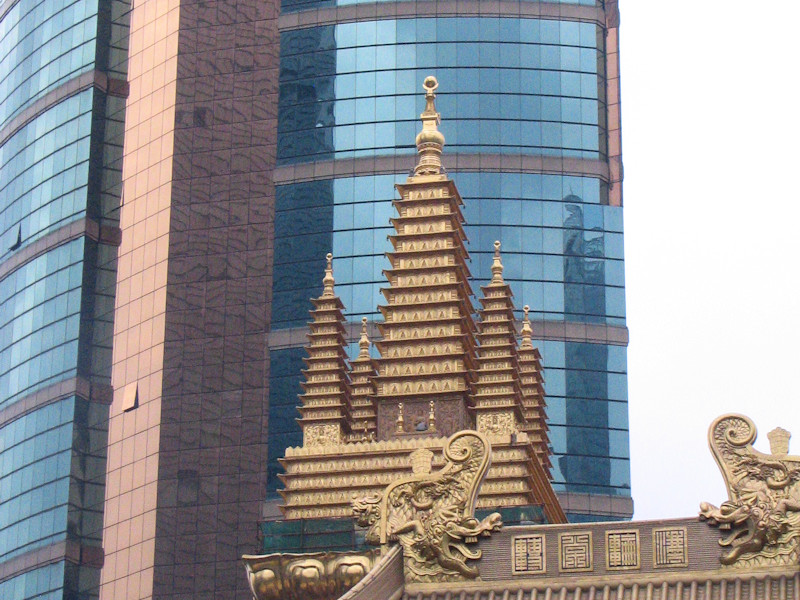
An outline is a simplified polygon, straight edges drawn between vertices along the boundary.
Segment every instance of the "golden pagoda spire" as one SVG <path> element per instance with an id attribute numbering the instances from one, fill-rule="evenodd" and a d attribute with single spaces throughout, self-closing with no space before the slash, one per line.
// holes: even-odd
<path id="1" fill-rule="evenodd" d="M 385 319 L 377 325 L 383 338 L 375 344 L 382 355 L 378 361 L 379 374 L 375 379 L 379 424 L 386 422 L 400 400 L 405 404 L 404 431 L 379 426 L 379 439 L 433 433 L 428 423 L 429 401 L 436 402 L 436 415 L 449 414 L 447 425 L 440 419 L 436 426 L 438 434 L 448 435 L 473 424 L 467 409 L 475 374 L 475 327 L 463 226 L 462 201 L 453 181 L 441 172 L 441 154 L 444 138 L 436 128 L 439 117 L 434 104 L 435 77 L 425 78 L 426 110 L 422 113 L 423 129 L 417 138 L 419 165 L 405 183 L 396 185 L 402 199 L 393 202 L 399 216 L 390 220 L 396 232 L 388 237 L 394 249 L 386 255 L 392 267 L 384 272 L 390 286 L 381 290 L 388 303 L 378 307 Z"/>
<path id="2" fill-rule="evenodd" d="M 416 143 L 419 159 L 414 171 L 414 175 L 437 175 L 443 172 L 441 157 L 445 140 L 444 135 L 437 129 L 440 122 L 440 116 L 435 107 L 435 91 L 438 87 L 438 82 L 434 76 L 427 76 L 422 84 L 425 90 L 426 108 L 420 116 L 423 124 L 422 130 L 416 137 Z"/>
<path id="3" fill-rule="evenodd" d="M 330 256 L 325 274 L 323 295 L 315 300 L 303 399 L 303 448 L 287 448 L 283 460 L 283 510 L 287 519 L 344 517 L 350 514 L 353 492 L 363 496 L 381 493 L 389 482 L 408 475 L 408 470 L 430 472 L 431 461 L 442 457 L 446 437 L 467 429 L 489 432 L 496 452 L 487 484 L 478 497 L 479 508 L 541 504 L 550 523 L 567 522 L 545 470 L 548 463 L 539 356 L 528 340 L 528 349 L 518 348 L 510 286 L 503 280 L 499 243 L 495 248 L 491 280 L 484 288 L 480 323 L 475 323 L 461 195 L 442 167 L 441 158 L 444 142 L 435 105 L 436 79 L 425 79 L 425 108 L 415 168 L 405 182 L 396 186 L 400 196 L 393 204 L 391 251 L 386 254 L 391 267 L 383 272 L 389 284 L 381 290 L 386 304 L 378 307 L 384 319 L 375 323 L 380 335 L 374 343 L 381 357 L 372 360 L 367 322 L 362 320 L 357 356 L 342 370 L 344 348 L 341 303 L 333 291 L 334 281 Z M 525 417 L 529 411 L 536 426 L 529 427 Z M 527 431 L 536 430 L 535 445 Z"/>
<path id="4" fill-rule="evenodd" d="M 521 341 L 520 348 L 529 349 L 533 349 L 532 340 L 532 330 L 529 318 L 529 313 L 530 307 L 526 304 L 523 308 L 524 316 L 521 331 Z"/>
<path id="5" fill-rule="evenodd" d="M 522 393 L 520 385 L 513 300 L 511 289 L 504 281 L 502 275 L 503 268 L 500 252 L 501 242 L 495 241 L 491 283 L 481 287 L 484 296 L 480 299 L 482 307 L 479 311 L 478 334 L 478 354 L 479 370 L 471 405 L 474 412 L 477 431 L 489 434 L 516 434 L 524 427 L 524 419 Z"/>
<path id="6" fill-rule="evenodd" d="M 342 301 L 335 295 L 331 253 L 326 256 L 327 261 L 323 283 L 323 291 L 321 297 L 311 300 L 315 310 L 310 311 L 313 320 L 309 323 L 310 332 L 307 336 L 310 343 L 305 347 L 309 356 L 303 359 L 307 368 L 302 371 L 305 380 L 300 384 L 304 391 L 300 396 L 301 404 L 300 411 L 302 418 L 298 420 L 303 430 L 304 446 L 319 446 L 342 443 L 349 426 L 350 388 L 347 374 L 344 318 Z"/>
<path id="7" fill-rule="evenodd" d="M 350 367 L 349 371 L 351 392 L 350 399 L 350 429 L 353 433 L 352 437 L 360 439 L 375 439 L 377 430 L 376 409 L 374 396 L 375 392 L 373 377 L 377 374 L 376 363 L 369 355 L 370 342 L 367 331 L 367 318 L 363 316 L 359 344 L 359 353 L 356 359 L 350 361 Z"/>
<path id="8" fill-rule="evenodd" d="M 359 353 L 358 358 L 369 358 L 369 353 L 370 341 L 368 337 L 367 330 L 367 324 L 368 320 L 367 317 L 363 317 L 362 322 L 361 333 L 359 343 L 360 352 Z"/>
<path id="9" fill-rule="evenodd" d="M 504 284 L 502 273 L 504 268 L 501 261 L 500 250 L 501 245 L 500 241 L 494 241 L 494 250 L 493 263 L 491 268 L 492 276 L 491 284 Z"/>
<path id="10" fill-rule="evenodd" d="M 325 274 L 323 278 L 323 297 L 329 297 L 334 295 L 334 288 L 335 280 L 333 276 L 332 261 L 333 255 L 329 252 L 326 256 L 327 264 L 326 265 Z"/>
<path id="11" fill-rule="evenodd" d="M 530 307 L 526 304 L 523 309 L 524 314 L 521 331 L 521 341 L 517 352 L 518 356 L 520 380 L 522 391 L 523 410 L 525 418 L 523 427 L 529 437 L 539 461 L 548 473 L 551 465 L 545 399 L 541 362 L 541 355 L 538 349 L 533 346 L 532 341 L 533 332 L 529 318 Z"/>

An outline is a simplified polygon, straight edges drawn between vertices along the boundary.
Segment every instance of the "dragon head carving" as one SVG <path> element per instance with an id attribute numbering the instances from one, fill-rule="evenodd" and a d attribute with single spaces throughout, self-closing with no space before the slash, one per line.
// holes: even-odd
<path id="1" fill-rule="evenodd" d="M 752 446 L 757 434 L 755 426 L 751 420 L 741 415 L 727 415 L 714 420 L 709 431 L 709 443 L 725 480 L 730 499 L 718 507 L 706 502 L 700 504 L 700 518 L 715 526 L 730 530 L 730 534 L 720 540 L 720 545 L 726 549 L 720 559 L 723 565 L 745 567 L 796 564 L 800 555 L 800 457 L 788 456 L 788 432 L 783 431 L 777 438 L 781 444 L 780 453 L 764 454 L 755 450 Z"/>
<path id="2" fill-rule="evenodd" d="M 481 558 L 481 550 L 468 548 L 468 544 L 476 542 L 479 536 L 486 536 L 502 526 L 499 513 L 494 513 L 482 520 L 475 519 L 474 512 L 479 487 L 490 465 L 491 445 L 483 435 L 474 431 L 462 431 L 453 435 L 443 449 L 447 463 L 438 473 L 420 473 L 393 483 L 382 494 L 354 500 L 352 506 L 359 525 L 368 526 L 367 541 L 374 544 L 386 544 L 397 542 L 403 547 L 406 578 L 408 582 L 435 582 L 474 579 L 478 577 L 478 569 L 466 562 Z"/>

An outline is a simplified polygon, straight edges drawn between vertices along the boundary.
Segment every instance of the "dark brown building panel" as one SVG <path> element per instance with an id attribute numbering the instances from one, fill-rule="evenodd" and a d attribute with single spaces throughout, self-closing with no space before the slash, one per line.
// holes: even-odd
<path id="1" fill-rule="evenodd" d="M 256 1 L 206 2 L 147 0 L 135 4 L 132 15 L 129 121 L 127 129 L 120 290 L 114 360 L 116 394 L 110 424 L 110 451 L 105 542 L 107 557 L 102 589 L 102 598 L 249 598 L 238 557 L 256 548 L 255 529 L 265 491 L 267 382 L 266 334 L 269 329 L 274 189 L 271 179 L 276 135 L 278 46 L 277 3 Z M 124 389 L 138 386 L 138 407 L 124 411 Z"/>

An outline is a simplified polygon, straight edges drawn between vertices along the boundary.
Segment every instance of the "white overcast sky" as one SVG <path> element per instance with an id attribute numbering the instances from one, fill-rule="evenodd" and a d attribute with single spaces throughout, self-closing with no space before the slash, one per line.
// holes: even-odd
<path id="1" fill-rule="evenodd" d="M 756 447 L 768 452 L 767 433 L 778 425 L 795 433 L 789 452 L 800 455 L 800 184 L 800 3 L 782 0 L 762 4 L 741 0 L 700 0 L 676 5 L 650 0 L 620 0 L 622 99 L 627 302 L 630 343 L 628 354 L 632 481 L 636 520 L 694 515 L 701 500 L 718 504 L 727 498 L 722 480 L 707 446 L 707 428 L 716 415 L 736 411 L 752 417 L 759 431 Z"/>

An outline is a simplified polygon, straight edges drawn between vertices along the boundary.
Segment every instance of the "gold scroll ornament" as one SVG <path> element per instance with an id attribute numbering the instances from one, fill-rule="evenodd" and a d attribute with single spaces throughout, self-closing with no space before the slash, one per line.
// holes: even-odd
<path id="1" fill-rule="evenodd" d="M 479 574 L 477 567 L 466 564 L 468 560 L 478 560 L 482 551 L 466 546 L 477 541 L 477 536 L 487 536 L 502 526 L 499 513 L 494 513 L 480 521 L 473 515 L 480 485 L 490 465 L 491 447 L 486 437 L 475 431 L 462 431 L 452 435 L 443 449 L 447 463 L 438 473 L 431 473 L 430 452 L 427 456 L 427 465 L 421 465 L 422 455 L 411 457 L 415 467 L 415 475 L 400 480 L 391 485 L 382 493 L 354 500 L 353 509 L 359 525 L 369 527 L 365 541 L 371 544 L 384 546 L 397 541 L 403 549 L 406 582 L 443 582 L 476 579 Z"/>
<path id="2" fill-rule="evenodd" d="M 242 557 L 252 593 L 257 600 L 327 600 L 340 597 L 362 579 L 373 568 L 380 557 L 380 550 L 374 550 L 366 553 L 331 552 L 303 554 L 275 554 L 259 556 L 246 555 Z"/>
<path id="3" fill-rule="evenodd" d="M 709 430 L 709 443 L 727 486 L 729 498 L 719 508 L 706 502 L 701 503 L 700 518 L 731 532 L 719 542 L 725 551 L 720 559 L 723 565 L 747 568 L 797 564 L 800 553 L 800 457 L 788 455 L 789 433 L 781 429 L 770 432 L 771 454 L 764 454 L 751 447 L 758 434 L 752 420 L 744 416 L 732 414 L 720 417 L 713 422 Z"/>

